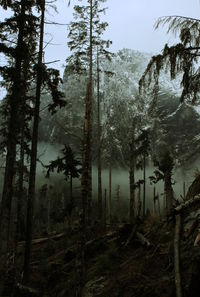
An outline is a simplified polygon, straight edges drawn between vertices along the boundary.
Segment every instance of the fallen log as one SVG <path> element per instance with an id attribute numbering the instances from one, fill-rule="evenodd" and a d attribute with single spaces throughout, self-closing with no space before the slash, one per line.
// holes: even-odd
<path id="1" fill-rule="evenodd" d="M 187 192 L 186 197 L 185 199 L 187 200 L 192 198 L 195 197 L 195 196 L 200 194 L 200 174 L 198 174 L 190 186 Z"/>
<path id="2" fill-rule="evenodd" d="M 185 202 L 180 204 L 180 205 L 175 208 L 174 209 L 175 214 L 177 214 L 190 207 L 195 205 L 196 204 L 200 203 L 200 196 L 198 195 L 199 196 L 195 196 L 195 197 L 190 199 Z"/>
<path id="3" fill-rule="evenodd" d="M 151 244 L 147 238 L 141 233 L 140 232 L 136 232 L 136 237 L 139 242 L 144 246 L 148 247 L 152 245 Z"/>
<path id="4" fill-rule="evenodd" d="M 32 240 L 32 245 L 36 245 L 39 244 L 44 243 L 50 240 L 57 240 L 65 236 L 65 233 L 60 233 L 52 236 L 46 237 L 35 239 Z M 25 245 L 25 241 L 21 241 L 20 243 L 19 241 L 19 246 L 21 246 Z"/>
<path id="5" fill-rule="evenodd" d="M 147 238 L 141 233 L 135 230 L 137 229 L 134 227 L 130 235 L 124 245 L 125 247 L 128 246 L 133 239 L 134 238 L 138 239 L 136 240 L 138 241 L 144 246 L 148 247 L 152 245 L 151 244 Z"/>
<path id="6" fill-rule="evenodd" d="M 15 296 L 26 297 L 37 297 L 41 296 L 41 292 L 35 289 L 24 285 L 19 283 L 16 284 L 15 292 Z"/>

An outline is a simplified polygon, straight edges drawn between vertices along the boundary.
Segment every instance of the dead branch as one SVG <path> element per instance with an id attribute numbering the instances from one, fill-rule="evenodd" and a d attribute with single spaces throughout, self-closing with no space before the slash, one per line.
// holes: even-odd
<path id="1" fill-rule="evenodd" d="M 17 283 L 16 286 L 16 290 L 19 295 L 20 293 L 20 296 L 32 297 L 36 296 L 40 297 L 38 296 L 41 296 L 41 292 L 40 292 L 37 290 L 27 286 L 23 285 L 19 283 Z"/>

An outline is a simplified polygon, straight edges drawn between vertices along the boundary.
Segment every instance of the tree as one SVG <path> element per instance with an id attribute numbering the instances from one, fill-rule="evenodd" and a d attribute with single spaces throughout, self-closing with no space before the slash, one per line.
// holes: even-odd
<path id="1" fill-rule="evenodd" d="M 40 34 L 40 38 L 39 47 L 37 71 L 36 92 L 34 112 L 33 132 L 32 136 L 31 159 L 30 171 L 29 180 L 28 199 L 27 208 L 26 233 L 25 257 L 24 258 L 24 283 L 28 283 L 29 279 L 29 265 L 30 261 L 31 243 L 32 238 L 33 206 L 35 191 L 36 164 L 37 162 L 37 150 L 38 132 L 39 120 L 40 100 L 42 81 L 42 71 L 43 63 L 42 65 L 43 57 L 43 48 L 44 28 L 45 6 L 45 0 L 41 0 L 41 15 Z"/>
<path id="2" fill-rule="evenodd" d="M 172 173 L 174 166 L 174 162 L 172 157 L 167 149 L 166 148 L 162 150 L 162 151 L 155 161 L 154 159 L 154 163 L 158 168 L 159 169 L 154 171 L 155 175 L 155 177 L 151 176 L 150 179 L 153 183 L 157 183 L 158 181 L 163 180 L 164 182 L 164 191 L 165 197 L 166 215 L 168 216 L 171 212 L 173 207 L 174 201 L 174 194 L 172 186 Z"/>
<path id="3" fill-rule="evenodd" d="M 62 107 L 65 106 L 65 102 L 63 99 L 63 93 L 58 89 L 60 81 L 59 75 L 59 71 L 54 69 L 47 69 L 43 62 L 43 51 L 44 29 L 46 1 L 42 0 L 40 4 L 41 13 L 40 28 L 40 35 L 39 44 L 38 59 L 36 69 L 36 87 L 33 123 L 32 137 L 30 157 L 30 167 L 29 180 L 28 195 L 27 208 L 26 231 L 26 242 L 25 246 L 24 269 L 24 277 L 23 282 L 28 283 L 29 281 L 30 273 L 29 269 L 31 252 L 31 244 L 33 228 L 33 211 L 35 196 L 35 187 L 36 175 L 37 157 L 38 133 L 39 125 L 40 106 L 41 94 L 41 90 L 42 86 L 43 86 L 49 89 L 52 97 L 53 103 L 49 105 L 49 111 L 55 112 L 56 107 L 58 106 Z"/>
<path id="4" fill-rule="evenodd" d="M 135 221 L 136 210 L 135 208 L 136 204 L 135 197 L 135 160 L 136 162 L 135 157 L 135 131 L 134 122 L 133 124 L 130 131 L 130 170 L 129 174 L 130 186 L 130 208 L 129 212 L 130 218 L 130 222 L 133 224 Z"/>
<path id="5" fill-rule="evenodd" d="M 88 80 L 86 89 L 85 112 L 84 134 L 83 145 L 83 160 L 82 183 L 83 216 L 89 225 L 91 222 L 92 184 L 92 157 L 91 153 L 92 141 L 92 132 L 93 88 L 93 61 L 94 49 L 98 44 L 98 49 L 102 51 L 106 54 L 106 50 L 103 49 L 105 45 L 109 46 L 109 41 L 101 40 L 101 36 L 108 24 L 100 21 L 100 15 L 105 12 L 105 8 L 100 7 L 101 3 L 106 2 L 103 0 L 98 1 L 96 0 L 87 0 L 88 5 L 75 5 L 74 8 L 75 13 L 74 14 L 76 21 L 70 23 L 69 40 L 68 45 L 73 54 L 68 60 L 73 65 L 76 71 L 88 71 Z"/>
<path id="6" fill-rule="evenodd" d="M 181 84 L 183 88 L 180 100 L 182 103 L 185 100 L 192 103 L 196 103 L 198 98 L 198 94 L 200 90 L 199 81 L 200 77 L 199 72 L 199 66 L 200 36 L 199 34 L 200 30 L 200 20 L 188 17 L 180 16 L 171 16 L 167 17 L 163 17 L 158 20 L 155 26 L 157 29 L 160 25 L 164 25 L 168 24 L 168 32 L 171 32 L 175 34 L 179 33 L 180 42 L 174 46 L 169 46 L 166 44 L 163 50 L 162 54 L 157 55 L 152 57 L 139 83 L 140 92 L 144 91 L 152 85 L 153 85 L 154 99 L 154 103 L 158 94 L 159 88 L 159 77 L 162 71 L 167 67 L 169 70 L 172 80 L 176 78 L 180 74 L 182 77 Z"/>
<path id="7" fill-rule="evenodd" d="M 47 177 L 49 177 L 51 172 L 54 172 L 55 169 L 57 172 L 58 173 L 62 172 L 64 174 L 66 182 L 69 178 L 70 180 L 70 200 L 71 202 L 73 198 L 72 193 L 72 182 L 73 178 L 79 178 L 81 171 L 81 169 L 76 167 L 80 167 L 81 163 L 76 158 L 75 160 L 74 154 L 70 146 L 65 145 L 61 152 L 63 156 L 64 157 L 59 157 L 55 160 L 50 162 L 51 163 L 47 166 L 46 167 L 48 168 L 47 173 Z"/>
<path id="8" fill-rule="evenodd" d="M 97 131 L 98 137 L 97 135 L 98 141 L 98 162 L 97 160 L 98 166 L 98 218 L 101 224 L 102 223 L 103 225 L 103 209 L 102 190 L 102 177 L 101 173 L 102 167 L 102 159 L 101 152 L 102 154 L 101 145 L 101 113 L 100 106 L 101 108 L 100 99 L 100 68 L 99 53 L 97 48 Z"/>
<path id="9" fill-rule="evenodd" d="M 70 180 L 70 198 L 69 202 L 67 206 L 67 212 L 69 219 L 69 227 L 71 227 L 71 216 L 73 209 L 75 205 L 73 197 L 73 178 L 79 178 L 79 177 L 81 173 L 81 169 L 76 167 L 80 167 L 81 163 L 76 159 L 75 160 L 74 154 L 70 146 L 65 145 L 61 152 L 63 156 L 64 157 L 59 157 L 55 160 L 51 162 L 48 166 L 45 166 L 48 168 L 47 173 L 47 177 L 49 177 L 51 172 L 54 172 L 55 169 L 58 173 L 62 172 L 64 174 L 66 182 L 69 178 Z"/>
<path id="10" fill-rule="evenodd" d="M 2 200 L 0 214 L 0 239 L 1 243 L 0 250 L 1 255 L 0 268 L 4 273 L 5 271 L 6 255 L 8 251 L 8 245 L 10 222 L 10 215 L 13 192 L 13 180 L 15 173 L 16 149 L 22 125 L 22 118 L 21 113 L 22 107 L 25 101 L 25 94 L 27 86 L 27 82 L 25 80 L 24 72 L 26 61 L 29 61 L 31 49 L 30 48 L 34 49 L 34 39 L 37 34 L 35 29 L 36 29 L 37 18 L 33 16 L 32 9 L 35 4 L 36 3 L 22 0 L 15 3 L 11 1 L 1 1 L 1 5 L 5 8 L 10 8 L 13 13 L 11 17 L 0 24 L 1 29 L 0 38 L 0 52 L 4 54 L 8 59 L 8 65 L 0 67 L 0 71 L 8 91 L 6 98 L 7 103 L 6 112 L 7 112 L 6 119 L 7 123 L 3 131 L 7 153 L 6 156 L 6 166 L 5 170 Z M 14 37 L 15 41 L 9 40 L 10 36 Z M 2 272 L 2 283 L 4 278 Z"/>
<path id="11" fill-rule="evenodd" d="M 148 157 L 150 150 L 149 131 L 148 129 L 142 129 L 141 134 L 137 137 L 136 142 L 136 143 L 138 146 L 136 150 L 137 162 L 137 168 L 142 168 L 143 170 L 143 217 L 145 217 L 145 213 L 146 195 L 146 160 L 147 162 L 146 158 Z"/>

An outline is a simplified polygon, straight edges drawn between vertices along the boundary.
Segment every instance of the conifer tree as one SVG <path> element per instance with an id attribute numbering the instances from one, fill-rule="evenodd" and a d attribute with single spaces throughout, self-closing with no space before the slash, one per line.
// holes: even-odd
<path id="1" fill-rule="evenodd" d="M 159 78 L 162 70 L 168 69 L 172 80 L 176 78 L 178 74 L 182 76 L 181 85 L 183 88 L 180 100 L 182 102 L 186 100 L 194 104 L 197 100 L 200 89 L 199 81 L 200 77 L 199 72 L 199 62 L 200 40 L 200 20 L 198 19 L 182 16 L 174 16 L 160 17 L 155 25 L 156 29 L 163 25 L 168 25 L 168 32 L 171 32 L 176 35 L 179 34 L 180 42 L 172 46 L 166 44 L 161 54 L 152 57 L 144 73 L 139 82 L 139 88 L 140 92 L 144 92 L 151 86 L 153 86 L 154 96 L 154 102 L 155 104 L 159 89 Z"/>
<path id="2" fill-rule="evenodd" d="M 6 121 L 1 132 L 3 133 L 4 144 L 7 152 L 6 155 L 6 166 L 5 170 L 3 192 L 0 213 L 0 242 L 1 240 L 0 251 L 1 256 L 0 265 L 0 270 L 5 271 L 6 255 L 8 251 L 8 246 L 10 223 L 10 216 L 13 191 L 13 179 L 15 174 L 16 154 L 16 150 L 22 125 L 22 120 L 24 111 L 21 113 L 23 106 L 27 99 L 25 95 L 29 82 L 27 83 L 24 73 L 26 61 L 30 61 L 30 53 L 32 56 L 35 47 L 35 43 L 37 23 L 37 18 L 32 13 L 32 8 L 35 4 L 34 2 L 21 0 L 21 1 L 15 3 L 12 1 L 2 1 L 1 4 L 5 9 L 9 7 L 13 15 L 0 24 L 0 52 L 3 53 L 8 60 L 8 65 L 0 67 L 1 74 L 4 79 L 4 85 L 7 88 L 5 116 Z M 2 272 L 1 284 L 3 283 L 4 273 Z M 15 41 L 9 40 L 11 34 Z"/>
<path id="3" fill-rule="evenodd" d="M 40 32 L 38 58 L 36 66 L 36 90 L 34 103 L 33 122 L 32 137 L 30 155 L 30 170 L 29 175 L 28 196 L 27 207 L 26 230 L 26 238 L 24 262 L 24 276 L 23 283 L 29 283 L 30 272 L 29 267 L 30 263 L 31 251 L 31 244 L 33 228 L 33 211 L 35 196 L 36 170 L 37 162 L 38 131 L 39 127 L 40 114 L 41 92 L 42 86 L 50 91 L 51 96 L 53 101 L 49 106 L 49 112 L 50 110 L 53 114 L 58 106 L 61 107 L 65 106 L 65 102 L 63 99 L 63 93 L 59 89 L 59 84 L 61 81 L 59 77 L 59 71 L 54 69 L 47 69 L 46 65 L 43 62 L 43 53 L 44 31 L 46 1 L 42 0 L 38 3 L 41 11 L 40 28 Z"/>
<path id="4" fill-rule="evenodd" d="M 67 61 L 74 65 L 76 71 L 86 71 L 88 74 L 88 81 L 86 89 L 85 112 L 84 134 L 83 145 L 83 160 L 82 183 L 83 216 L 88 223 L 91 224 L 92 194 L 92 157 L 91 153 L 92 143 L 92 132 L 93 88 L 93 66 L 94 50 L 98 44 L 98 50 L 107 54 L 107 52 L 104 48 L 105 46 L 109 46 L 110 41 L 105 41 L 101 39 L 101 36 L 108 24 L 100 21 L 101 14 L 105 12 L 105 8 L 101 8 L 100 5 L 106 1 L 102 0 L 98 1 L 94 0 L 87 0 L 87 4 L 82 6 L 76 5 L 74 7 L 74 13 L 75 21 L 70 23 L 69 39 L 68 46 L 73 53 Z"/>

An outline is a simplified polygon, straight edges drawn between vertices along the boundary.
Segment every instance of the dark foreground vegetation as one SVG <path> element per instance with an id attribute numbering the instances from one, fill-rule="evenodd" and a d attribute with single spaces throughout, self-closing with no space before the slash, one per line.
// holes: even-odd
<path id="1" fill-rule="evenodd" d="M 97 226 L 92 229 L 85 246 L 85 258 L 87 273 L 85 280 L 85 285 L 82 293 L 84 297 L 95 296 L 118 296 L 123 297 L 140 296 L 171 297 L 176 296 L 174 257 L 174 221 L 167 223 L 156 215 L 147 217 L 143 223 L 139 222 L 133 235 L 131 224 L 123 224 L 116 226 L 107 226 L 107 230 L 101 233 Z M 74 227 L 71 231 L 53 234 L 33 240 L 32 260 L 30 264 L 31 277 L 30 282 L 28 287 L 14 282 L 16 287 L 14 296 L 76 296 L 80 282 L 79 275 L 80 264 L 79 253 L 80 235 Z M 200 259 L 200 254 L 199 247 L 194 247 L 194 240 L 196 236 L 196 229 L 194 234 L 187 238 L 187 234 L 182 231 L 180 243 L 182 289 L 185 296 L 198 297 L 200 269 L 199 271 Z M 14 268 L 11 255 L 9 261 L 9 269 L 6 284 L 6 292 L 4 296 L 11 296 L 13 293 L 13 276 L 20 280 L 23 269 L 23 254 L 25 242 L 19 242 L 17 262 Z M 17 273 L 12 270 L 17 269 Z"/>

